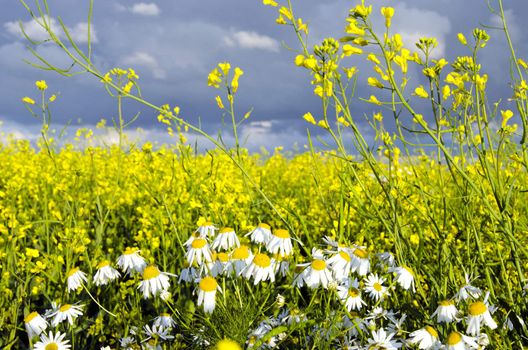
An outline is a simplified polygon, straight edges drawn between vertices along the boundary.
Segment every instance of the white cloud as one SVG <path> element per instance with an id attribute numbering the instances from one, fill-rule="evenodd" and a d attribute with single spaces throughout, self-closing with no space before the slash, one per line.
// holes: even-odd
<path id="1" fill-rule="evenodd" d="M 44 18 L 40 18 L 37 20 L 30 20 L 22 23 L 24 31 L 29 38 L 35 41 L 43 41 L 51 38 L 45 28 L 41 25 L 47 22 L 47 25 L 59 38 L 63 40 L 67 38 L 59 22 L 54 18 L 48 18 L 44 23 Z M 88 22 L 80 22 L 71 27 L 66 27 L 73 40 L 77 43 L 86 43 L 88 39 Z M 22 30 L 18 21 L 12 21 L 4 23 L 4 27 L 8 33 L 21 39 L 25 38 Z M 91 39 L 92 43 L 96 43 L 98 41 L 96 32 L 93 23 L 90 28 L 91 34 Z"/>
<path id="2" fill-rule="evenodd" d="M 158 62 L 153 56 L 146 52 L 141 51 L 137 51 L 127 56 L 123 59 L 123 63 L 128 66 L 142 66 L 148 68 L 156 79 L 162 79 L 166 78 L 166 73 L 161 67 Z"/>
<path id="3" fill-rule="evenodd" d="M 275 52 L 279 51 L 279 45 L 278 41 L 268 36 L 259 34 L 255 32 L 251 31 L 238 31 L 233 33 L 229 36 L 224 37 L 224 43 L 228 46 L 238 46 L 243 48 L 254 49 L 258 49 L 271 51 Z"/>
<path id="4" fill-rule="evenodd" d="M 147 16 L 156 16 L 160 14 L 160 10 L 158 6 L 154 3 L 136 3 L 138 4 L 134 4 L 131 8 L 131 12 L 137 14 Z"/>
<path id="5" fill-rule="evenodd" d="M 416 50 L 415 44 L 421 37 L 433 37 L 437 39 L 438 45 L 432 53 L 432 58 L 439 58 L 444 56 L 446 47 L 446 37 L 451 31 L 451 24 L 449 18 L 436 12 L 409 7 L 404 3 L 396 5 L 396 12 L 398 15 L 394 17 L 392 30 L 396 33 L 400 33 L 406 47 Z"/>

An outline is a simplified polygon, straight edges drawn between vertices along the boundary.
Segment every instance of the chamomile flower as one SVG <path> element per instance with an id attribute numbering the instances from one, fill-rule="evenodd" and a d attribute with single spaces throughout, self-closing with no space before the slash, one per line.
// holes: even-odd
<path id="1" fill-rule="evenodd" d="M 430 326 L 426 326 L 410 334 L 410 339 L 408 339 L 408 343 L 412 345 L 418 345 L 418 349 L 435 349 L 439 348 L 440 344 L 441 344 L 438 339 L 438 333 L 435 329 Z"/>
<path id="2" fill-rule="evenodd" d="M 338 295 L 340 299 L 345 305 L 348 311 L 355 310 L 360 310 L 366 303 L 362 300 L 361 296 L 361 292 L 359 288 L 359 284 L 357 279 L 347 279 L 343 285 L 338 285 Z"/>
<path id="3" fill-rule="evenodd" d="M 153 325 L 159 327 L 170 328 L 174 328 L 176 325 L 176 323 L 169 313 L 161 313 L 159 316 L 154 319 Z"/>
<path id="4" fill-rule="evenodd" d="M 397 282 L 403 289 L 408 290 L 412 288 L 412 291 L 415 292 L 414 279 L 414 273 L 409 267 L 405 266 L 400 266 L 402 267 L 398 267 L 390 268 L 389 271 L 392 272 L 396 273 L 396 280 Z"/>
<path id="5" fill-rule="evenodd" d="M 216 250 L 220 249 L 227 250 L 236 247 L 240 247 L 240 242 L 235 232 L 232 228 L 227 227 L 221 229 L 211 245 L 212 249 Z"/>
<path id="6" fill-rule="evenodd" d="M 304 280 L 309 288 L 316 288 L 321 285 L 323 288 L 327 289 L 330 282 L 334 280 L 331 273 L 327 266 L 327 264 L 321 251 L 314 248 L 312 252 L 313 259 L 311 263 L 307 266 L 303 275 Z"/>
<path id="7" fill-rule="evenodd" d="M 70 349 L 71 345 L 69 345 L 69 340 L 65 339 L 66 334 L 62 334 L 58 332 L 54 334 L 50 331 L 48 335 L 42 334 L 39 341 L 34 345 L 34 350 L 66 350 Z"/>
<path id="8" fill-rule="evenodd" d="M 274 283 L 275 279 L 275 271 L 274 267 L 275 263 L 275 260 L 270 258 L 269 256 L 263 253 L 256 254 L 251 263 L 246 268 L 242 273 L 246 279 L 254 278 L 254 285 L 257 285 L 259 282 L 269 280 Z"/>
<path id="9" fill-rule="evenodd" d="M 250 265 L 253 260 L 254 256 L 249 247 L 245 245 L 241 245 L 241 246 L 233 250 L 230 257 L 236 274 L 240 275 L 245 268 Z"/>
<path id="10" fill-rule="evenodd" d="M 431 316 L 431 318 L 437 317 L 437 322 L 440 323 L 444 322 L 449 323 L 454 321 L 458 321 L 457 316 L 458 311 L 453 301 L 449 300 L 440 301 L 438 306 L 434 313 Z"/>
<path id="11" fill-rule="evenodd" d="M 151 295 L 154 296 L 158 295 L 161 291 L 166 290 L 170 287 L 169 278 L 166 273 L 162 272 L 154 265 L 148 265 L 143 271 L 143 281 L 141 281 L 138 287 L 141 291 L 145 299 L 148 299 Z"/>
<path id="12" fill-rule="evenodd" d="M 187 282 L 192 282 L 196 280 L 199 276 L 199 272 L 194 266 L 190 266 L 185 260 L 184 264 L 187 266 L 181 270 L 180 275 L 177 283 L 181 283 L 182 281 Z"/>
<path id="13" fill-rule="evenodd" d="M 445 348 L 447 350 L 461 350 L 478 349 L 478 345 L 476 341 L 476 338 L 470 337 L 455 331 L 453 331 L 447 336 Z"/>
<path id="14" fill-rule="evenodd" d="M 395 335 L 394 333 L 387 333 L 382 327 L 377 331 L 372 330 L 371 338 L 368 338 L 367 349 L 374 349 L 378 348 L 388 350 L 398 349 L 401 348 L 402 344 L 396 340 L 392 340 Z"/>
<path id="15" fill-rule="evenodd" d="M 203 304 L 204 312 L 207 313 L 213 313 L 215 306 L 215 299 L 217 290 L 221 290 L 217 282 L 214 278 L 210 276 L 206 276 L 199 281 L 198 290 L 198 300 L 197 305 L 200 306 Z"/>
<path id="16" fill-rule="evenodd" d="M 81 287 L 82 283 L 87 281 L 87 277 L 85 273 L 81 271 L 78 267 L 75 267 L 70 270 L 67 275 L 67 288 L 68 292 L 75 290 L 76 290 Z"/>
<path id="17" fill-rule="evenodd" d="M 210 274 L 214 277 L 221 275 L 229 275 L 233 273 L 234 269 L 233 265 L 230 260 L 229 254 L 224 252 L 219 252 L 221 253 L 214 254 L 214 262 L 211 266 L 209 270 Z"/>
<path id="18" fill-rule="evenodd" d="M 260 223 L 257 227 L 245 235 L 245 237 L 250 236 L 251 241 L 257 244 L 267 244 L 268 242 L 271 238 L 272 234 L 269 225 L 265 223 Z"/>
<path id="19" fill-rule="evenodd" d="M 97 271 L 94 276 L 93 279 L 95 285 L 98 286 L 106 285 L 111 281 L 116 279 L 120 277 L 120 273 L 110 265 L 110 261 L 104 260 L 97 265 Z"/>
<path id="20" fill-rule="evenodd" d="M 465 278 L 466 284 L 462 287 L 459 290 L 454 297 L 458 300 L 466 300 L 469 298 L 475 299 L 479 298 L 482 293 L 482 291 L 480 288 L 476 287 L 471 284 L 472 280 L 473 280 L 471 276 L 467 274 L 465 274 Z"/>
<path id="21" fill-rule="evenodd" d="M 170 330 L 170 328 L 166 328 L 162 326 L 157 325 L 153 325 L 151 328 L 149 325 L 145 325 L 144 328 L 144 333 L 146 334 L 147 338 L 142 341 L 144 342 L 153 339 L 169 340 L 174 339 L 174 336 L 173 336 L 169 334 Z"/>
<path id="22" fill-rule="evenodd" d="M 333 272 L 336 280 L 340 281 L 347 279 L 350 273 L 352 268 L 352 264 L 351 251 L 348 249 L 340 249 L 331 257 L 327 260 L 327 264 Z"/>
<path id="23" fill-rule="evenodd" d="M 55 327 L 63 321 L 68 320 L 69 325 L 73 325 L 73 320 L 79 316 L 83 315 L 82 309 L 82 305 L 65 304 L 57 308 L 53 313 L 51 313 L 49 317 L 52 318 L 51 323 L 52 326 Z"/>
<path id="24" fill-rule="evenodd" d="M 377 301 L 384 298 L 388 294 L 387 287 L 383 286 L 385 279 L 382 277 L 380 277 L 376 274 L 370 274 L 366 280 L 365 285 L 365 289 L 369 294 L 369 295 L 373 300 Z"/>
<path id="25" fill-rule="evenodd" d="M 383 253 L 378 253 L 376 254 L 379 260 L 378 266 L 394 267 L 395 265 L 395 259 L 394 255 L 389 252 L 381 252 Z"/>
<path id="26" fill-rule="evenodd" d="M 274 256 L 275 260 L 275 273 L 282 277 L 286 277 L 289 271 L 290 267 L 290 263 L 289 258 L 291 257 L 287 256 L 276 255 Z"/>
<path id="27" fill-rule="evenodd" d="M 215 225 L 211 222 L 205 222 L 203 225 L 199 226 L 197 230 L 195 232 L 199 234 L 202 237 L 210 237 L 210 238 L 214 237 L 218 228 L 214 226 Z"/>
<path id="28" fill-rule="evenodd" d="M 273 231 L 273 233 L 266 246 L 266 248 L 270 253 L 274 254 L 278 254 L 282 256 L 287 256 L 292 253 L 293 249 L 292 241 L 290 235 L 286 230 L 282 229 L 278 229 Z"/>
<path id="29" fill-rule="evenodd" d="M 483 301 L 476 301 L 469 304 L 468 310 L 467 323 L 468 327 L 466 332 L 470 335 L 475 336 L 479 336 L 480 334 L 481 324 L 483 323 L 492 330 L 497 328 L 497 323 L 493 319 L 487 304 L 487 300 L 489 296 L 488 293 Z"/>
<path id="30" fill-rule="evenodd" d="M 369 272 L 370 268 L 370 263 L 368 251 L 363 247 L 359 247 L 359 246 L 352 250 L 351 258 L 352 258 L 351 264 L 351 268 L 352 272 L 357 272 L 361 276 L 365 276 Z"/>
<path id="31" fill-rule="evenodd" d="M 212 262 L 212 253 L 207 242 L 206 238 L 195 238 L 192 242 L 186 253 L 186 259 L 189 265 L 192 265 L 196 261 L 200 266 L 202 263 L 202 261 L 208 262 Z"/>
<path id="32" fill-rule="evenodd" d="M 29 339 L 31 339 L 36 336 L 38 336 L 47 328 L 48 324 L 47 322 L 38 312 L 34 311 L 27 315 L 24 319 L 25 326 L 27 334 Z"/>
<path id="33" fill-rule="evenodd" d="M 118 257 L 117 261 L 117 265 L 125 274 L 130 275 L 134 271 L 142 273 L 144 268 L 148 265 L 144 258 L 139 255 L 140 250 L 136 248 L 127 247 L 122 255 Z"/>

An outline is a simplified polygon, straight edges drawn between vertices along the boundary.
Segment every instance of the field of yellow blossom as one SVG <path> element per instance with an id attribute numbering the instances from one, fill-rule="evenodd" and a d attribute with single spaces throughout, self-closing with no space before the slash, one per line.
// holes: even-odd
<path id="1" fill-rule="evenodd" d="M 32 115 L 42 121 L 41 137 L 36 145 L 24 140 L 6 139 L 0 146 L 0 348 L 48 350 L 89 349 L 456 349 L 521 349 L 528 344 L 528 272 L 528 163 L 527 64 L 512 51 L 512 99 L 517 110 L 489 106 L 486 102 L 487 75 L 482 73 L 477 54 L 490 38 L 484 29 L 474 29 L 469 40 L 462 32 L 456 38 L 469 54 L 451 62 L 429 56 L 436 45 L 435 38 L 421 38 L 414 49 L 404 47 L 401 37 L 390 31 L 394 8 L 377 9 L 362 2 L 350 8 L 342 38 L 328 38 L 312 48 L 307 45 L 308 23 L 295 15 L 291 1 L 262 0 L 266 10 L 277 11 L 277 23 L 294 30 L 300 42 L 292 63 L 312 77 L 313 92 L 322 100 L 322 116 L 307 112 L 302 118 L 329 134 L 335 145 L 302 153 L 251 153 L 240 146 L 237 136 L 238 114 L 235 97 L 243 79 L 243 70 L 224 61 L 212 68 L 206 83 L 219 92 L 214 102 L 231 118 L 235 143 L 233 148 L 179 117 L 178 106 L 155 106 L 141 96 L 134 68 L 117 68 L 101 73 L 68 35 L 56 36 L 39 7 L 30 14 L 74 63 L 99 80 L 120 105 L 130 99 L 151 107 L 170 134 L 181 136 L 174 145 L 134 144 L 126 140 L 126 118 L 120 114 L 114 125 L 120 141 L 113 146 L 96 146 L 88 142 L 59 144 L 51 130 L 49 107 L 55 100 L 44 80 L 36 81 L 36 93 L 21 98 Z M 367 81 L 380 92 L 366 100 L 354 97 L 358 58 L 371 62 L 375 72 Z M 365 118 L 376 135 L 375 146 L 365 141 L 351 110 L 352 103 L 368 103 L 375 109 Z M 202 154 L 185 142 L 187 131 L 205 136 L 217 148 Z M 432 108 L 425 117 L 414 107 L 414 100 L 430 100 Z M 375 14 L 384 17 L 385 28 L 373 28 L 370 18 Z M 424 75 L 415 83 L 407 74 L 411 64 Z M 90 141 L 93 132 L 82 129 L 77 134 Z M 50 70 L 60 70 L 40 57 Z M 351 138 L 353 150 L 346 146 L 345 137 Z M 62 45 L 60 37 L 68 37 L 70 45 Z M 501 1 L 498 15 L 505 24 Z"/>

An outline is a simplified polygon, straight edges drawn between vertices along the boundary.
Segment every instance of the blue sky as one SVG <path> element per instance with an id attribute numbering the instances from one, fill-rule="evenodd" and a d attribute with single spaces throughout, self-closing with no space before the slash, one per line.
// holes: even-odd
<path id="1" fill-rule="evenodd" d="M 221 115 L 213 99 L 218 92 L 206 85 L 207 74 L 218 62 L 227 61 L 245 70 L 240 82 L 237 108 L 240 116 L 253 107 L 251 118 L 243 125 L 241 132 L 248 148 L 256 150 L 263 146 L 269 149 L 281 145 L 287 148 L 306 144 L 306 124 L 300 116 L 309 111 L 316 115 L 320 110 L 320 102 L 313 94 L 307 72 L 291 64 L 296 53 L 284 45 L 297 49 L 298 43 L 289 27 L 275 25 L 276 9 L 262 5 L 261 0 L 204 0 L 196 1 L 164 0 L 154 1 L 106 0 L 95 2 L 93 25 L 96 39 L 93 44 L 94 62 L 102 71 L 118 66 L 135 68 L 139 75 L 143 94 L 150 102 L 160 105 L 166 103 L 180 106 L 185 119 L 195 123 L 199 122 L 208 133 L 216 134 L 221 128 Z M 53 125 L 58 129 L 70 121 L 69 135 L 73 136 L 76 127 L 92 127 L 102 118 L 109 120 L 116 116 L 116 104 L 96 78 L 89 76 L 65 77 L 33 68 L 23 61 L 32 59 L 18 28 L 18 20 L 22 21 L 30 34 L 38 38 L 43 35 L 30 21 L 29 15 L 18 1 L 0 0 L 0 77 L 0 120 L 4 122 L 0 131 L 31 139 L 38 137 L 39 123 L 33 119 L 19 100 L 25 95 L 37 97 L 34 80 L 46 79 L 51 92 L 57 92 L 59 97 L 53 106 Z M 486 7 L 486 1 L 474 0 L 465 1 L 451 0 L 425 1 L 408 0 L 404 1 L 375 1 L 374 8 L 389 5 L 395 7 L 394 30 L 401 33 L 409 45 L 421 36 L 435 36 L 439 41 L 437 56 L 445 56 L 450 62 L 455 55 L 468 54 L 456 40 L 456 34 L 461 31 L 469 37 L 472 29 L 480 24 L 497 25 L 496 20 Z M 310 26 L 310 44 L 317 44 L 326 36 L 342 36 L 347 11 L 355 2 L 340 0 L 293 0 L 295 10 Z M 490 31 L 492 39 L 481 55 L 481 62 L 490 77 L 491 99 L 501 99 L 507 108 L 508 89 L 506 44 L 500 32 Z M 52 17 L 60 17 L 82 45 L 86 35 L 87 1 L 49 0 Z M 170 142 L 163 128 L 156 120 L 156 113 L 130 101 L 124 110 L 131 118 L 138 110 L 142 114 L 129 131 L 136 138 Z M 522 16 L 528 12 L 528 1 L 512 0 L 504 3 L 514 43 L 520 57 L 528 58 L 528 44 Z M 372 68 L 362 57 L 354 63 L 363 71 L 357 90 L 359 98 L 376 92 L 365 84 Z M 42 45 L 36 50 L 52 61 L 67 66 L 69 61 L 60 50 L 50 45 Z M 353 110 L 360 118 L 365 113 L 371 113 L 371 106 L 358 101 Z M 376 9 L 373 22 L 382 30 L 383 20 Z M 105 137 L 110 143 L 113 136 L 110 132 Z M 313 128 L 312 133 L 321 134 L 321 130 Z M 369 138 L 369 131 L 365 125 L 365 136 Z M 140 133 L 135 131 L 136 126 L 144 130 Z M 410 74 L 418 79 L 416 70 Z M 230 132 L 224 130 L 227 140 Z"/>

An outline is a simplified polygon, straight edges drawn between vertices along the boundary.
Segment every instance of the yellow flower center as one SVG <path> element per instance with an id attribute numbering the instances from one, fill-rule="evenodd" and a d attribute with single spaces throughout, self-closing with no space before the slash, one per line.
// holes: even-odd
<path id="1" fill-rule="evenodd" d="M 342 259 L 347 260 L 345 261 L 349 262 L 351 261 L 351 257 L 350 256 L 347 252 L 343 251 L 339 251 L 339 255 L 340 255 Z"/>
<path id="2" fill-rule="evenodd" d="M 67 277 L 71 277 L 73 275 L 80 270 L 79 269 L 78 267 L 74 268 L 73 268 L 68 272 Z"/>
<path id="3" fill-rule="evenodd" d="M 206 244 L 207 243 L 205 239 L 201 238 L 197 238 L 193 240 L 191 244 L 192 248 L 196 249 L 200 249 L 204 247 Z"/>
<path id="4" fill-rule="evenodd" d="M 258 227 L 263 228 L 269 230 L 270 230 L 270 226 L 268 224 L 264 223 L 260 223 L 258 226 Z"/>
<path id="5" fill-rule="evenodd" d="M 457 332 L 451 332 L 447 338 L 447 344 L 450 345 L 454 345 L 459 344 L 462 338 L 461 334 Z"/>
<path id="6" fill-rule="evenodd" d="M 33 319 L 39 315 L 38 313 L 34 311 L 29 314 L 24 318 L 24 322 L 27 323 L 31 322 Z"/>
<path id="7" fill-rule="evenodd" d="M 269 257 L 266 254 L 260 253 L 256 255 L 253 261 L 253 263 L 259 267 L 264 268 L 269 267 L 271 263 L 271 261 Z"/>
<path id="8" fill-rule="evenodd" d="M 133 247 L 127 247 L 125 250 L 124 255 L 130 255 L 135 253 L 139 250 L 137 248 Z"/>
<path id="9" fill-rule="evenodd" d="M 102 268 L 110 265 L 110 261 L 106 260 L 105 260 L 101 262 L 97 265 L 97 269 L 101 269 Z"/>
<path id="10" fill-rule="evenodd" d="M 60 312 L 64 312 L 68 311 L 71 307 L 71 304 L 66 304 L 62 305 L 59 309 Z"/>
<path id="11" fill-rule="evenodd" d="M 424 329 L 432 336 L 436 338 L 438 338 L 438 334 L 436 330 L 430 326 L 425 326 Z"/>
<path id="12" fill-rule="evenodd" d="M 220 233 L 229 233 L 234 231 L 233 228 L 227 227 L 223 228 L 220 231 Z"/>
<path id="13" fill-rule="evenodd" d="M 273 235 L 279 238 L 285 239 L 290 238 L 290 234 L 286 230 L 282 229 L 278 229 L 273 232 Z"/>
<path id="14" fill-rule="evenodd" d="M 232 340 L 228 339 L 225 339 L 221 340 L 217 343 L 216 348 L 218 350 L 240 350 L 242 349 L 238 343 Z"/>
<path id="15" fill-rule="evenodd" d="M 366 259 L 368 256 L 368 252 L 366 250 L 357 248 L 359 249 L 355 249 L 353 253 L 354 253 L 354 255 L 362 259 Z"/>
<path id="16" fill-rule="evenodd" d="M 212 226 L 213 226 L 213 223 L 209 221 L 208 221 L 204 223 L 203 227 Z"/>
<path id="17" fill-rule="evenodd" d="M 354 298 L 358 297 L 360 293 L 359 290 L 353 287 L 348 290 L 348 295 L 353 298 Z"/>
<path id="18" fill-rule="evenodd" d="M 211 292 L 216 290 L 218 285 L 216 281 L 213 277 L 208 276 L 203 278 L 202 278 L 199 283 L 199 286 L 202 291 L 207 292 Z"/>
<path id="19" fill-rule="evenodd" d="M 314 259 L 311 264 L 312 268 L 313 269 L 319 271 L 324 270 L 326 267 L 326 262 L 323 260 L 318 259 Z"/>
<path id="20" fill-rule="evenodd" d="M 442 300 L 444 301 L 440 301 L 439 304 L 441 306 L 446 307 L 454 305 L 454 302 L 450 300 Z"/>
<path id="21" fill-rule="evenodd" d="M 156 277 L 160 275 L 160 271 L 159 270 L 155 265 L 150 265 L 146 267 L 145 268 L 143 272 L 143 278 L 144 280 L 148 280 Z"/>
<path id="22" fill-rule="evenodd" d="M 45 348 L 43 349 L 48 350 L 57 350 L 59 349 L 57 343 L 54 342 L 52 343 L 47 344 Z"/>
<path id="23" fill-rule="evenodd" d="M 469 314 L 473 316 L 477 316 L 482 314 L 486 312 L 487 311 L 487 307 L 486 306 L 483 302 L 479 301 L 478 301 L 471 304 L 470 303 L 469 310 Z"/>
<path id="24" fill-rule="evenodd" d="M 163 317 L 168 317 L 171 315 L 168 313 L 161 313 L 160 316 Z"/>
<path id="25" fill-rule="evenodd" d="M 382 291 L 383 288 L 381 284 L 377 282 L 376 281 L 373 285 L 373 288 L 377 291 L 379 292 Z"/>
<path id="26" fill-rule="evenodd" d="M 222 253 L 218 253 L 217 256 L 218 260 L 224 263 L 229 261 L 229 255 L 227 253 L 221 252 Z"/>
<path id="27" fill-rule="evenodd" d="M 232 258 L 238 260 L 244 260 L 248 258 L 249 256 L 249 249 L 247 246 L 243 245 L 241 245 L 241 246 L 235 249 L 232 254 Z"/>

